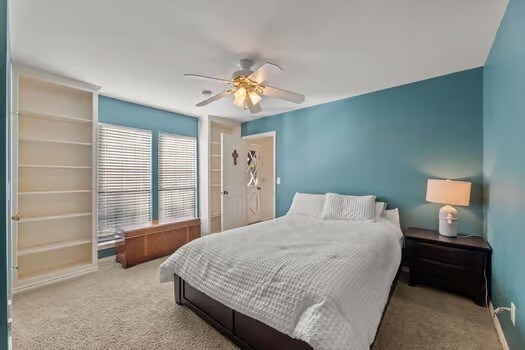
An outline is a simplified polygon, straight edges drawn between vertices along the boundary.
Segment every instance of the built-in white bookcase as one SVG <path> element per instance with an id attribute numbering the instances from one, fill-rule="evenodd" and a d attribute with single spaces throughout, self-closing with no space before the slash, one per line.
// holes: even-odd
<path id="1" fill-rule="evenodd" d="M 97 265 L 96 214 L 96 127 L 98 111 L 98 87 L 24 67 L 15 67 L 13 72 L 12 87 L 11 138 L 11 233 L 13 277 L 14 292 L 95 270 Z"/>
<path id="2" fill-rule="evenodd" d="M 210 210 L 210 233 L 221 232 L 221 162 L 222 158 L 221 153 L 221 133 L 229 134 L 233 134 L 234 132 L 233 128 L 221 124 L 217 122 L 211 121 L 210 124 L 210 152 L 209 156 L 210 172 L 209 176 Z"/>

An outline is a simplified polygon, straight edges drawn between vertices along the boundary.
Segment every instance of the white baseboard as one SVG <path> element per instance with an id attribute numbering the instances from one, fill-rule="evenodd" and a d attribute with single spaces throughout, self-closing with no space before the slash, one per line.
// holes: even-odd
<path id="1" fill-rule="evenodd" d="M 489 304 L 489 311 L 494 323 L 501 344 L 503 348 L 503 350 L 509 350 L 509 346 L 508 345 L 497 316 L 494 312 L 493 306 L 491 301 Z"/>
<path id="2" fill-rule="evenodd" d="M 98 261 L 99 263 L 109 261 L 115 261 L 116 256 L 114 255 L 110 255 L 112 256 L 102 257 L 104 258 L 99 258 Z"/>
<path id="3" fill-rule="evenodd" d="M 86 274 L 94 272 L 98 270 L 98 267 L 96 263 L 92 264 L 84 265 L 67 269 L 41 276 L 35 277 L 21 283 L 19 282 L 13 289 L 14 294 L 48 285 L 57 282 L 66 280 Z"/>

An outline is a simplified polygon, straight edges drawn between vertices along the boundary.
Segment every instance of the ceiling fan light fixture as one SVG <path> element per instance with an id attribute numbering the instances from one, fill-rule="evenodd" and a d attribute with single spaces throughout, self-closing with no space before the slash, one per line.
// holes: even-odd
<path id="1" fill-rule="evenodd" d="M 260 103 L 263 97 L 270 97 L 298 104 L 303 103 L 305 99 L 304 95 L 266 85 L 268 76 L 271 71 L 281 71 L 284 69 L 273 63 L 267 62 L 260 66 L 257 70 L 252 71 L 253 61 L 249 60 L 242 60 L 240 65 L 242 69 L 235 72 L 230 80 L 190 73 L 183 76 L 190 78 L 217 81 L 230 85 L 229 89 L 210 97 L 196 104 L 197 107 L 202 107 L 214 102 L 226 96 L 233 95 L 233 101 L 235 105 L 245 110 L 249 109 L 251 113 L 257 113 L 261 112 L 261 108 Z M 210 91 L 203 91 L 203 94 L 207 96 L 211 95 Z"/>
<path id="2" fill-rule="evenodd" d="M 253 91 L 250 91 L 248 95 L 253 105 L 256 105 L 261 101 L 262 97 L 260 95 Z"/>
<path id="3" fill-rule="evenodd" d="M 243 87 L 241 87 L 237 89 L 234 95 L 236 99 L 244 99 L 246 96 L 247 92 L 245 88 Z"/>
<path id="4" fill-rule="evenodd" d="M 242 108 L 244 108 L 246 97 L 247 90 L 243 87 L 241 87 L 237 89 L 234 94 L 234 104 Z"/>
<path id="5" fill-rule="evenodd" d="M 244 101 L 246 100 L 242 100 L 235 98 L 234 100 L 234 104 L 239 107 L 244 108 L 245 104 Z"/>

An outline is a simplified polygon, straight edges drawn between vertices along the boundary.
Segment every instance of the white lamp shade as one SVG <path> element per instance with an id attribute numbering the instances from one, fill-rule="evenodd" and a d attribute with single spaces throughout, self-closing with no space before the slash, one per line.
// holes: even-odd
<path id="1" fill-rule="evenodd" d="M 453 205 L 468 206 L 470 202 L 471 183 L 463 181 L 442 180 L 434 179 L 429 179 L 427 185 L 426 200 L 430 202 Z"/>

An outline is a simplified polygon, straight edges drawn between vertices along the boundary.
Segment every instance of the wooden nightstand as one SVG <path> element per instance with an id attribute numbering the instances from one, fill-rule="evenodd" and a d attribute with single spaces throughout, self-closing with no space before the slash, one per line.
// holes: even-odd
<path id="1" fill-rule="evenodd" d="M 409 228 L 405 234 L 405 238 L 408 261 L 410 271 L 409 284 L 413 286 L 420 283 L 429 285 L 472 298 L 478 306 L 486 306 L 486 285 L 489 299 L 490 297 L 490 286 L 491 258 L 492 250 L 487 241 L 480 237 L 463 237 L 453 238 L 441 236 L 437 231 L 417 228 Z"/>

